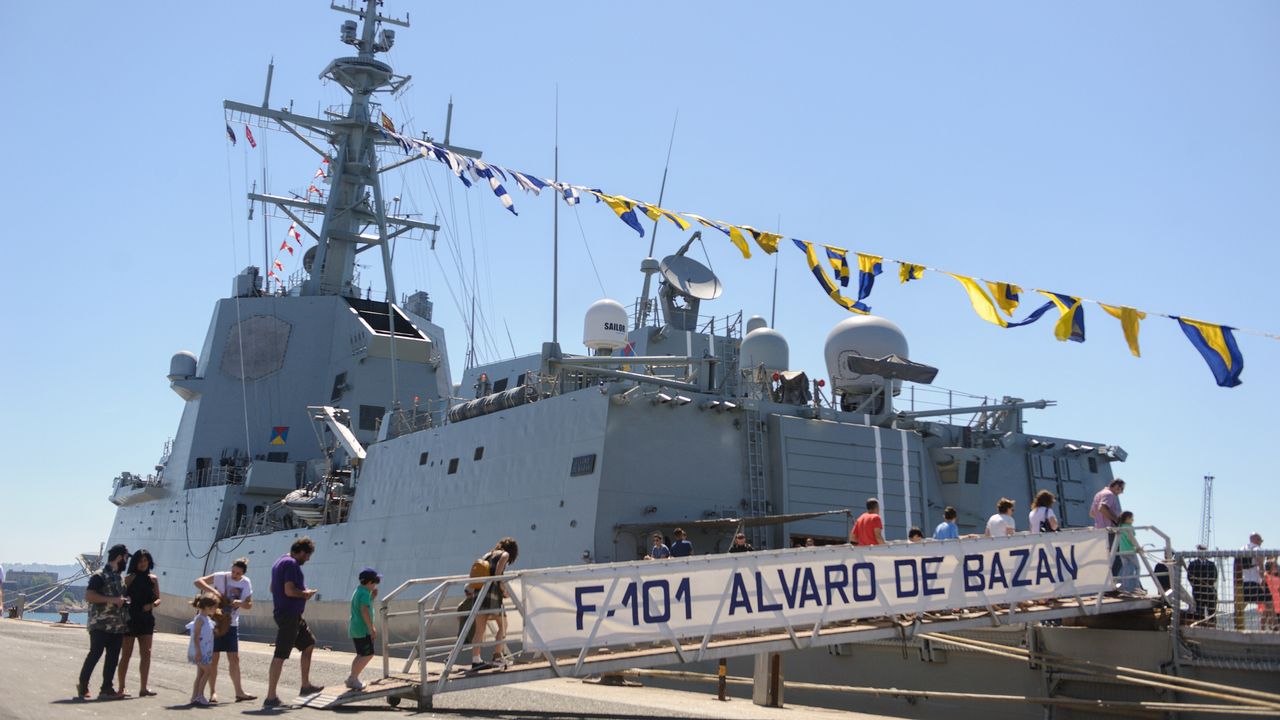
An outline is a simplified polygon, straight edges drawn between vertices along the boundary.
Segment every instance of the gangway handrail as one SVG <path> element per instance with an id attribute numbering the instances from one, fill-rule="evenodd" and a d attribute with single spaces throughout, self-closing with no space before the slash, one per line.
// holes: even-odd
<path id="1" fill-rule="evenodd" d="M 889 619 L 910 612 L 913 622 L 892 624 L 898 636 L 912 636 L 919 627 L 969 627 L 1149 608 L 1163 599 L 1115 596 L 1111 567 L 1116 546 L 1101 529 L 1068 529 L 1058 533 L 891 544 L 871 547 L 830 546 L 522 570 L 486 577 L 455 575 L 407 580 L 381 598 L 379 607 L 384 679 L 409 678 L 420 700 L 448 691 L 549 677 L 576 676 L 622 668 L 677 664 L 765 652 L 794 650 L 881 637 Z M 506 671 L 455 672 L 466 652 L 506 643 L 518 645 L 520 661 Z M 518 636 L 477 641 L 471 630 L 499 613 L 519 622 Z M 389 619 L 408 614 L 418 615 L 416 639 L 392 641 Z M 511 600 L 510 608 L 485 608 L 483 600 L 497 587 Z M 391 650 L 411 648 L 401 674 L 391 672 Z M 1174 557 L 1167 535 L 1151 525 L 1133 529 L 1152 532 L 1163 541 L 1165 557 Z M 454 606 L 450 599 L 474 597 L 469 607 Z M 955 609 L 986 607 L 979 613 Z M 1018 609 L 1026 600 L 1033 609 Z"/>

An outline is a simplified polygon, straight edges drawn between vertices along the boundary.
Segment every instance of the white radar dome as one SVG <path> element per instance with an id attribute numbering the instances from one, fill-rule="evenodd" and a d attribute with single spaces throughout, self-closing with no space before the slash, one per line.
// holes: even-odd
<path id="1" fill-rule="evenodd" d="M 197 369 L 197 359 L 195 355 L 188 351 L 179 351 L 172 356 L 170 363 L 170 367 L 168 378 L 170 381 L 195 377 Z"/>
<path id="2" fill-rule="evenodd" d="M 754 315 L 747 320 L 745 328 L 747 334 L 749 334 L 756 329 L 768 327 L 768 323 L 762 316 Z"/>
<path id="3" fill-rule="evenodd" d="M 908 344 L 903 332 L 897 325 L 881 317 L 866 315 L 860 315 L 847 318 L 839 323 L 830 331 L 825 342 L 824 355 L 834 393 L 864 394 L 882 385 L 884 381 L 878 376 L 865 375 L 854 372 L 847 363 L 851 355 L 879 359 L 891 354 L 907 360 L 909 356 Z M 893 394 L 900 392 L 901 381 L 894 381 Z"/>
<path id="4" fill-rule="evenodd" d="M 789 370 L 789 346 L 784 336 L 776 330 L 766 327 L 759 327 L 748 332 L 740 345 L 740 367 L 744 369 L 752 369 L 762 365 L 767 372 Z"/>
<path id="5" fill-rule="evenodd" d="M 625 308 L 617 301 L 610 299 L 601 299 L 592 304 L 585 313 L 583 344 L 591 350 L 614 350 L 624 347 L 627 342 L 626 337 L 628 317 Z"/>

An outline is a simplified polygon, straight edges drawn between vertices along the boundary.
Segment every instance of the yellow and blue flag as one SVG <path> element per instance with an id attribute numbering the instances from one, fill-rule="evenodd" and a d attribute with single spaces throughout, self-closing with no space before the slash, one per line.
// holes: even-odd
<path id="1" fill-rule="evenodd" d="M 858 307 L 865 312 L 869 312 L 869 306 L 861 302 L 871 294 L 874 283 L 874 277 L 882 273 L 882 257 L 857 252 L 859 270 L 858 285 Z"/>
<path id="2" fill-rule="evenodd" d="M 815 278 L 826 294 L 835 302 L 842 307 L 851 312 L 867 314 L 867 310 L 859 307 L 860 304 L 842 295 L 839 289 L 827 274 L 821 264 L 814 248 L 811 243 L 797 239 L 792 239 L 796 246 L 805 253 L 809 267 Z"/>
<path id="3" fill-rule="evenodd" d="M 847 258 L 847 252 L 845 249 L 824 245 L 827 257 L 833 268 L 833 271 L 841 286 L 842 287 L 848 287 L 850 280 L 850 273 L 849 264 Z"/>
<path id="4" fill-rule="evenodd" d="M 778 248 L 778 243 L 782 236 L 778 234 L 758 230 L 750 226 L 743 225 L 741 226 L 731 226 L 731 232 L 735 230 L 746 230 L 753 238 L 759 246 L 762 249 L 768 254 L 773 254 L 777 252 Z"/>
<path id="5" fill-rule="evenodd" d="M 1055 337 L 1060 341 L 1085 342 L 1084 310 L 1080 298 L 1073 297 L 1066 295 L 1040 290 L 1039 293 L 1049 298 L 1058 309 L 1061 315 L 1055 326 Z"/>
<path id="6" fill-rule="evenodd" d="M 677 226 L 683 231 L 689 229 L 690 223 L 674 213 L 659 207 L 639 202 L 636 202 L 637 206 L 644 212 L 649 219 L 657 221 L 663 218 L 667 219 Z"/>
<path id="7" fill-rule="evenodd" d="M 1132 354 L 1136 357 L 1140 357 L 1139 340 L 1139 322 L 1147 316 L 1145 312 L 1139 311 L 1133 308 L 1121 306 L 1114 306 L 1098 303 L 1104 311 L 1121 321 L 1125 339 Z"/>
<path id="8" fill-rule="evenodd" d="M 1193 320 L 1174 316 L 1186 336 L 1208 364 L 1217 384 L 1222 387 L 1234 387 L 1241 384 L 1240 376 L 1244 363 L 1230 327 Z"/>
<path id="9" fill-rule="evenodd" d="M 287 444 L 287 438 L 289 431 L 289 426 L 275 426 L 272 428 L 271 437 L 269 443 L 271 445 L 282 446 Z"/>
<path id="10" fill-rule="evenodd" d="M 751 255 L 749 247 L 741 231 L 724 223 L 711 220 L 696 214 L 685 212 L 684 215 L 695 220 L 704 226 L 718 230 L 727 235 L 735 246 L 742 254 L 744 259 L 749 259 Z"/>
<path id="11" fill-rule="evenodd" d="M 596 190 L 589 191 L 614 211 L 620 219 L 630 227 L 638 232 L 640 236 L 644 238 L 644 230 L 635 212 L 638 203 L 623 196 L 608 195 Z"/>
<path id="12" fill-rule="evenodd" d="M 1019 286 L 1011 283 L 987 281 L 987 284 L 996 303 L 1009 317 L 1013 316 L 1014 311 L 1018 307 L 1022 290 Z"/>
<path id="13" fill-rule="evenodd" d="M 1035 310 L 1024 319 L 1016 322 L 1010 321 L 1001 316 L 997 304 L 977 280 L 973 278 L 949 273 L 944 273 L 956 279 L 964 288 L 975 312 L 983 319 L 1004 328 L 1022 327 L 1038 321 L 1053 305 L 1052 301 L 1043 305 Z"/>
<path id="14" fill-rule="evenodd" d="M 899 270 L 900 283 L 904 284 L 910 281 L 921 279 L 924 271 L 925 267 L 921 265 L 899 261 L 900 271 Z"/>

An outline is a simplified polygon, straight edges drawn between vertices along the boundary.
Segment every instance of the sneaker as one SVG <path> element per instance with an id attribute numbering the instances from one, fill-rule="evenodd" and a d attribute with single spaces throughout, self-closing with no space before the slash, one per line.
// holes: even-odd
<path id="1" fill-rule="evenodd" d="M 367 685 L 356 677 L 350 677 L 345 680 L 345 686 L 352 690 L 362 690 Z"/>
<path id="2" fill-rule="evenodd" d="M 198 695 L 189 702 L 190 706 L 204 707 L 208 707 L 212 704 L 202 695 Z"/>
<path id="3" fill-rule="evenodd" d="M 324 686 L 302 686 L 300 689 L 300 695 L 311 695 L 320 693 L 323 689 Z"/>
<path id="4" fill-rule="evenodd" d="M 472 661 L 470 668 L 471 671 L 477 671 L 482 670 L 491 669 L 495 666 L 491 663 L 483 661 Z"/>
<path id="5" fill-rule="evenodd" d="M 281 700 L 277 698 L 268 698 L 263 701 L 263 708 L 268 709 L 280 707 L 282 704 Z"/>

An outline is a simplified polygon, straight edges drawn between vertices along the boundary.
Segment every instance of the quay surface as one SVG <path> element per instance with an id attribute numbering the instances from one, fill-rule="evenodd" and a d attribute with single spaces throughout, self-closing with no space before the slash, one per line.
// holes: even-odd
<path id="1" fill-rule="evenodd" d="M 439 717 L 501 719 L 511 718 L 640 720 L 670 718 L 699 718 L 735 720 L 771 720 L 804 718 L 850 720 L 881 717 L 791 704 L 781 709 L 760 707 L 739 696 L 723 703 L 716 700 L 711 685 L 689 686 L 697 690 L 677 690 L 653 687 L 607 687 L 570 679 L 556 679 L 448 693 L 435 698 L 433 709 L 420 711 L 409 701 L 394 709 L 383 700 L 372 700 L 331 710 L 286 706 L 284 710 L 264 710 L 261 705 L 273 648 L 270 644 L 241 641 L 240 654 L 244 690 L 260 697 L 256 702 L 229 703 L 234 694 L 223 659 L 217 683 L 220 704 L 206 709 L 187 706 L 195 669 L 186 662 L 187 637 L 159 632 L 154 638 L 150 685 L 157 697 L 137 698 L 138 670 L 136 649 L 125 688 L 133 697 L 109 701 L 74 699 L 74 686 L 89 643 L 83 626 L 0 619 L 0 677 L 5 678 L 5 691 L 0 694 L 0 720 L 43 720 L 47 718 L 100 718 L 133 720 L 186 714 L 229 717 L 287 715 L 325 718 L 353 712 L 383 718 L 389 713 L 424 718 Z M 312 680 L 336 689 L 347 675 L 353 654 L 346 649 L 320 649 L 313 654 Z M 299 678 L 297 652 L 283 668 L 280 697 L 288 704 L 296 692 Z M 89 687 L 95 698 L 103 669 L 100 661 Z M 376 660 L 363 674 L 366 682 L 380 674 Z"/>

